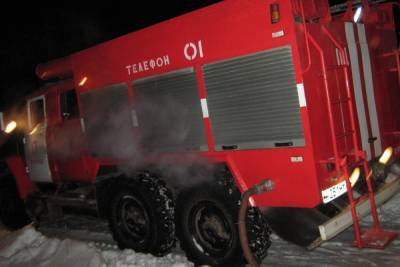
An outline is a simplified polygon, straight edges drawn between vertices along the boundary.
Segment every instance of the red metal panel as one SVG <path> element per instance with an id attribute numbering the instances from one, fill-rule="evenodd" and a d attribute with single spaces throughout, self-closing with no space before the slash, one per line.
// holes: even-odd
<path id="1" fill-rule="evenodd" d="M 229 161 L 227 161 L 228 165 L 239 180 L 237 183 L 242 190 L 249 188 L 253 185 L 265 179 L 271 178 L 275 183 L 274 191 L 267 194 L 254 197 L 256 204 L 262 206 L 278 206 L 301 207 L 313 207 L 321 201 L 319 188 L 313 164 L 313 157 L 308 149 L 298 148 L 296 149 L 281 149 L 259 150 L 252 150 L 228 153 Z M 292 156 L 303 156 L 303 162 L 291 162 Z"/>
<path id="2" fill-rule="evenodd" d="M 14 177 L 15 178 L 20 197 L 24 200 L 26 199 L 29 194 L 30 193 L 34 191 L 34 186 L 32 182 L 28 177 L 26 171 L 26 165 L 24 161 L 21 156 L 13 156 L 6 159 L 6 162 Z"/>
<path id="3" fill-rule="evenodd" d="M 371 59 L 371 69 L 373 77 L 373 83 L 381 137 L 382 139 L 382 147 L 393 146 L 397 154 L 400 152 L 400 137 L 399 133 L 400 127 L 400 106 L 398 102 L 400 98 L 400 85 L 398 82 L 398 73 L 391 71 L 396 65 L 396 57 L 386 57 L 385 54 L 392 52 L 397 48 L 397 42 L 395 34 L 395 23 L 393 15 L 393 3 L 383 4 L 371 9 L 370 13 L 372 17 L 381 18 L 377 20 L 368 19 L 365 23 L 366 36 L 369 46 L 369 52 Z"/>

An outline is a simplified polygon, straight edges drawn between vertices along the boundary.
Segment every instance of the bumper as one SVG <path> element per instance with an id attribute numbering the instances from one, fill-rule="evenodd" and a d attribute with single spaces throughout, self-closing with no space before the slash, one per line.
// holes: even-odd
<path id="1" fill-rule="evenodd" d="M 350 206 L 340 213 L 334 217 L 319 226 L 320 237 L 322 241 L 328 240 L 334 237 L 346 229 L 353 224 Z M 400 189 L 400 177 L 388 177 L 387 182 L 378 189 L 375 193 L 375 201 L 377 206 L 380 206 L 388 200 L 397 193 Z M 371 213 L 371 209 L 368 197 L 362 197 L 359 201 L 357 205 L 357 214 L 360 219 Z"/>

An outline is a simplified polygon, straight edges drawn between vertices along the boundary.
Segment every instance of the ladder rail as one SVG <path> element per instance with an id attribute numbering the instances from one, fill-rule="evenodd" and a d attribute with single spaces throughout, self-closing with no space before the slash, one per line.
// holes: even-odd
<path id="1" fill-rule="evenodd" d="M 374 227 L 377 229 L 381 229 L 378 216 L 375 200 L 374 192 L 373 191 L 371 179 L 372 179 L 372 171 L 369 171 L 365 173 L 367 175 L 365 179 L 366 179 L 367 183 L 369 199 L 371 208 L 371 212 L 373 219 Z M 365 166 L 363 166 L 366 171 L 369 170 L 368 165 L 366 161 L 364 161 L 363 164 Z"/>
<path id="2" fill-rule="evenodd" d="M 353 227 L 357 244 L 357 247 L 360 248 L 363 246 L 363 242 L 361 238 L 361 231 L 358 218 L 356 206 L 356 201 L 353 196 L 352 189 L 349 177 L 350 177 L 348 170 L 346 167 L 344 171 L 345 175 L 346 179 L 345 178 L 346 183 L 346 187 L 349 200 L 350 207 L 353 221 Z M 345 165 L 347 162 L 347 156 L 345 159 Z"/>
<path id="3" fill-rule="evenodd" d="M 331 99 L 328 80 L 327 73 L 327 65 L 324 56 L 324 52 L 322 48 L 314 38 L 309 32 L 307 32 L 308 38 L 311 44 L 315 47 L 318 52 L 320 56 L 320 60 L 322 71 L 324 88 L 325 90 L 325 95 L 327 102 L 328 113 L 328 117 L 331 139 L 334 155 L 335 164 L 335 168 L 338 173 L 341 171 L 340 168 L 340 159 L 337 142 L 336 137 L 336 133 L 334 123 L 332 107 Z"/>
<path id="4" fill-rule="evenodd" d="M 360 149 L 357 136 L 356 134 L 356 130 L 355 113 L 353 107 L 353 101 L 349 77 L 349 68 L 344 47 L 335 39 L 325 26 L 322 26 L 322 30 L 336 47 L 339 51 L 339 55 L 341 56 L 342 62 L 346 62 L 343 66 L 343 70 L 345 78 L 345 82 L 347 98 L 347 104 L 348 102 L 350 116 L 351 130 L 353 133 L 352 137 L 353 141 L 354 151 L 356 159 L 356 161 L 359 161 L 360 157 L 360 152 L 359 154 Z"/>

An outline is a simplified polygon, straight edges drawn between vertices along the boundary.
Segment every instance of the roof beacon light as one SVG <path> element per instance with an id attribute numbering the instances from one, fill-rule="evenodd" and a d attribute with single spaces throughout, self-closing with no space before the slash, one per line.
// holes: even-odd
<path id="1" fill-rule="evenodd" d="M 355 23 L 358 23 L 360 18 L 361 18 L 362 11 L 362 7 L 360 7 L 362 6 L 358 7 L 354 15 L 353 19 Z"/>
<path id="2" fill-rule="evenodd" d="M 280 16 L 279 5 L 278 3 L 274 3 L 270 5 L 271 22 L 273 24 L 278 23 L 280 20 Z"/>
<path id="3" fill-rule="evenodd" d="M 390 159 L 393 153 L 393 148 L 391 147 L 387 147 L 379 159 L 379 163 L 386 165 L 387 163 Z"/>

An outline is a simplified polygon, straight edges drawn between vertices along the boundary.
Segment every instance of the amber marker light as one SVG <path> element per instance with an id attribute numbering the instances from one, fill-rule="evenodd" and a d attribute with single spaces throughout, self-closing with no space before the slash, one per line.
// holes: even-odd
<path id="1" fill-rule="evenodd" d="M 87 76 L 83 77 L 79 83 L 79 86 L 83 86 L 87 81 L 87 77 L 85 77 Z"/>
<path id="2" fill-rule="evenodd" d="M 379 159 L 379 163 L 386 165 L 390 159 L 393 153 L 393 148 L 391 147 L 387 147 Z"/>
<path id="3" fill-rule="evenodd" d="M 358 180 L 360 176 L 360 168 L 358 167 L 356 168 L 355 168 L 349 178 L 350 183 L 352 187 L 355 185 Z"/>
<path id="4" fill-rule="evenodd" d="M 8 134 L 15 130 L 16 126 L 17 128 L 17 123 L 14 121 L 12 121 L 8 123 L 4 131 Z"/>
<path id="5" fill-rule="evenodd" d="M 271 22 L 273 24 L 280 22 L 280 15 L 279 4 L 275 3 L 274 3 L 270 5 Z"/>

